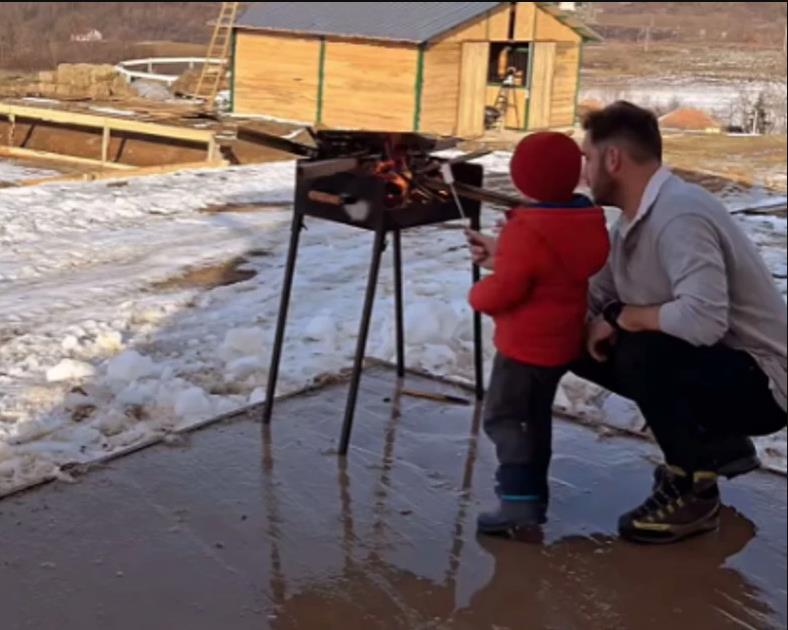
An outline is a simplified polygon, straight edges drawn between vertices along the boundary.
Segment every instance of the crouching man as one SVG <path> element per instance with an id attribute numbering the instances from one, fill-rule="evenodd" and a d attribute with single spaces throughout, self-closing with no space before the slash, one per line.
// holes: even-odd
<path id="1" fill-rule="evenodd" d="M 623 213 L 611 233 L 611 255 L 605 268 L 591 281 L 587 355 L 571 369 L 575 374 L 637 403 L 664 454 L 665 462 L 656 469 L 652 495 L 639 507 L 621 517 L 619 527 L 622 537 L 645 543 L 669 543 L 719 527 L 720 497 L 717 481 L 720 476 L 731 478 L 753 471 L 760 466 L 751 437 L 775 433 L 786 427 L 788 364 L 786 306 L 759 252 L 724 206 L 710 193 L 677 177 L 662 165 L 662 137 L 654 114 L 623 101 L 590 115 L 585 122 L 586 177 L 597 204 L 619 207 Z M 475 260 L 489 265 L 496 241 L 476 234 L 471 241 Z"/>

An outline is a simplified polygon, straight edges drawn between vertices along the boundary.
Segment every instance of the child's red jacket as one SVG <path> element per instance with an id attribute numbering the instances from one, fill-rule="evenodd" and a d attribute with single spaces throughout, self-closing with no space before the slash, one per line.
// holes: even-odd
<path id="1" fill-rule="evenodd" d="M 498 351 L 508 358 L 538 366 L 557 366 L 567 364 L 578 358 L 582 354 L 587 307 L 589 279 L 602 269 L 608 257 L 610 244 L 603 210 L 578 196 L 571 207 L 549 207 L 521 208 L 511 211 L 499 239 L 495 260 L 495 272 L 474 286 L 470 294 L 470 303 L 475 310 L 493 317 L 496 325 L 495 342 Z"/>

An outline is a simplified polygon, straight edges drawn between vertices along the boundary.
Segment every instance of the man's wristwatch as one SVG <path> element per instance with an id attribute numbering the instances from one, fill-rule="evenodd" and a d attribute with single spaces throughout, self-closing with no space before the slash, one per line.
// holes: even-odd
<path id="1" fill-rule="evenodd" d="M 625 305 L 623 303 L 615 301 L 608 304 L 603 310 L 602 315 L 605 321 L 611 325 L 616 330 L 621 331 L 622 327 L 619 323 L 619 319 L 623 311 Z"/>

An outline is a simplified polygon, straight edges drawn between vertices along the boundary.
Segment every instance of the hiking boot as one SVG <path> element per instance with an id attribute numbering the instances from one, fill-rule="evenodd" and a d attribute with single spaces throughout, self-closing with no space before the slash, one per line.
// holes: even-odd
<path id="1" fill-rule="evenodd" d="M 515 537 L 523 530 L 535 529 L 546 522 L 547 502 L 541 498 L 524 496 L 525 497 L 502 497 L 496 510 L 480 514 L 477 520 L 477 529 L 480 534 Z"/>
<path id="2" fill-rule="evenodd" d="M 702 462 L 704 469 L 714 471 L 720 476 L 732 479 L 761 468 L 761 463 L 758 457 L 755 445 L 749 437 L 743 436 L 730 436 L 723 438 L 716 439 L 706 445 L 702 454 Z"/>
<path id="3" fill-rule="evenodd" d="M 738 436 L 725 438 L 709 444 L 706 448 L 704 468 L 708 468 L 719 476 L 731 479 L 750 473 L 761 468 L 761 463 L 754 444 L 750 438 Z M 665 476 L 670 474 L 670 469 L 666 464 L 661 464 L 656 467 L 654 474 L 654 490 L 658 487 Z"/>
<path id="4" fill-rule="evenodd" d="M 700 472 L 691 477 L 680 469 L 673 467 L 661 467 L 655 475 L 655 487 L 652 495 L 638 508 L 622 516 L 619 522 L 619 532 L 622 537 L 635 542 L 655 544 L 673 543 L 692 536 L 717 530 L 719 526 L 719 517 L 721 506 L 716 473 Z"/>

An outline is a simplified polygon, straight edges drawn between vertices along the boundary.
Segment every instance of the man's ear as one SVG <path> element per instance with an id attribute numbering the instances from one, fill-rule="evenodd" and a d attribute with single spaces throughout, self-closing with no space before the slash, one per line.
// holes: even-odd
<path id="1" fill-rule="evenodd" d="M 622 152 L 619 146 L 612 145 L 614 146 L 609 146 L 605 149 L 604 164 L 606 171 L 611 174 L 616 174 L 621 170 L 622 164 Z"/>

